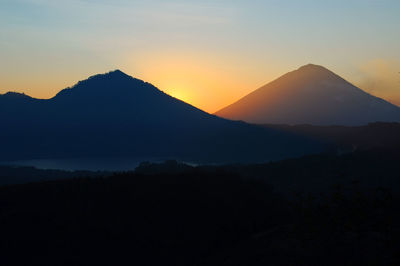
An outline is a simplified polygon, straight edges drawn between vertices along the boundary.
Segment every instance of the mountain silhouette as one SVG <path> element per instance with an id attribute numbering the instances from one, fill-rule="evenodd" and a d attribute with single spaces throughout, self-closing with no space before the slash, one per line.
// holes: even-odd
<path id="1" fill-rule="evenodd" d="M 400 108 L 382 99 L 373 96 L 363 91 L 327 69 L 321 66 L 311 64 L 301 67 L 297 70 L 288 73 L 244 97 L 231 105 L 224 108 L 215 114 L 221 117 L 261 124 L 293 124 L 332 125 L 365 125 L 372 122 L 400 122 Z"/>
<path id="2" fill-rule="evenodd" d="M 23 94 L 9 93 L 0 96 L 0 113 L 5 114 L 0 117 L 2 128 L 0 132 L 0 160 L 42 159 L 51 158 L 126 157 L 150 158 L 164 157 L 205 162 L 250 162 L 270 160 L 296 156 L 321 150 L 321 146 L 317 143 L 280 130 L 257 127 L 241 122 L 230 121 L 207 113 L 166 94 L 150 84 L 127 75 L 117 70 L 108 73 L 93 76 L 59 92 L 54 98 L 44 100 L 32 98 Z"/>

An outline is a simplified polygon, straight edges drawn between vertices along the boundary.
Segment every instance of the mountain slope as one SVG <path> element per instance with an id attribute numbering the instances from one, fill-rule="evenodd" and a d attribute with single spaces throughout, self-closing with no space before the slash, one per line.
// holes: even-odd
<path id="1" fill-rule="evenodd" d="M 273 129 L 265 129 L 240 122 L 234 122 L 211 115 L 166 94 L 150 84 L 131 77 L 117 70 L 106 74 L 94 76 L 60 92 L 54 98 L 47 100 L 40 100 L 17 94 L 0 95 L 0 112 L 7 115 L 0 116 L 0 123 L 3 129 L 0 133 L 0 160 L 55 158 L 106 157 L 165 157 L 197 161 L 220 162 L 262 161 L 295 156 L 320 150 L 319 145 L 292 134 Z"/>
<path id="2" fill-rule="evenodd" d="M 216 115 L 226 118 L 237 120 L 241 120 L 252 123 L 287 124 L 339 125 L 363 125 L 372 122 L 400 122 L 400 108 L 365 92 L 323 67 L 309 64 L 285 75 L 253 92 L 231 105 L 217 112 Z"/>

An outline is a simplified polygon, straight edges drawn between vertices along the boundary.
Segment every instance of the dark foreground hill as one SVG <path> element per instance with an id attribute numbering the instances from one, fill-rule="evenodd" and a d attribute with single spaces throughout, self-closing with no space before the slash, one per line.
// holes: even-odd
<path id="1" fill-rule="evenodd" d="M 398 150 L 374 152 L 354 153 L 338 156 L 328 155 L 307 157 L 262 165 L 196 168 L 189 167 L 170 162 L 164 166 L 142 165 L 142 172 L 121 174 L 106 178 L 69 180 L 0 187 L 0 256 L 2 265 L 238 265 L 246 266 L 273 265 L 399 265 L 400 235 Z M 143 174 L 152 167 L 156 167 L 154 174 Z M 322 183 L 325 187 L 315 186 L 316 181 Z M 292 187 L 293 180 L 297 185 Z"/>
<path id="2" fill-rule="evenodd" d="M 44 159 L 65 158 L 117 157 L 156 158 L 175 158 L 192 161 L 211 162 L 265 161 L 296 156 L 321 150 L 320 144 L 272 129 L 265 129 L 239 122 L 230 121 L 211 115 L 166 94 L 150 84 L 131 77 L 117 70 L 106 74 L 94 76 L 58 93 L 53 99 L 41 100 L 17 93 L 8 93 L 0 96 L 0 147 L 0 160 Z"/>
<path id="3" fill-rule="evenodd" d="M 363 125 L 374 122 L 400 122 L 400 108 L 384 100 L 368 94 L 322 66 L 309 64 L 286 74 L 217 112 L 217 116 L 259 124 L 288 124 L 293 125 L 300 124 L 323 125 L 344 125 L 348 126 Z"/>
<path id="4" fill-rule="evenodd" d="M 76 171 L 66 171 L 50 169 L 47 170 L 43 169 L 37 169 L 33 167 L 9 166 L 0 166 L 0 186 L 14 184 L 20 184 L 36 182 L 45 181 L 55 180 L 76 178 L 85 176 L 86 177 L 99 177 L 106 176 L 110 175 L 110 172 Z"/>

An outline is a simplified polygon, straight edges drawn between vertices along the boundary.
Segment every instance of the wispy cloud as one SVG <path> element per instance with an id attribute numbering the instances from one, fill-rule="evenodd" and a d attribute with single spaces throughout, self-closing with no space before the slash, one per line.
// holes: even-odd
<path id="1" fill-rule="evenodd" d="M 374 59 L 376 60 L 369 61 L 365 63 L 359 67 L 360 75 L 357 84 L 362 88 L 374 95 L 380 97 L 384 98 L 400 106 L 400 60 L 389 59 Z"/>

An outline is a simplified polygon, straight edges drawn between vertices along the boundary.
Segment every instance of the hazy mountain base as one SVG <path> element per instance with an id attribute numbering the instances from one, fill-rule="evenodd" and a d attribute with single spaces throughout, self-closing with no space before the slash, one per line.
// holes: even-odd
<path id="1" fill-rule="evenodd" d="M 362 151 L 373 149 L 383 149 L 400 150 L 400 123 L 391 123 L 377 122 L 362 126 L 353 127 L 345 126 L 324 126 L 302 125 L 291 126 L 287 125 L 262 125 L 267 128 L 272 128 L 317 140 L 331 144 L 331 150 L 334 150 L 339 153 L 343 153 L 357 151 L 355 150 Z"/>
<path id="2" fill-rule="evenodd" d="M 397 165 L 399 150 L 358 152 L 340 156 L 314 156 L 262 165 L 211 167 L 192 167 L 172 162 L 164 164 L 143 164 L 136 173 L 119 174 L 108 178 L 78 179 L 2 187 L 0 193 L 0 251 L 3 265 L 217 265 L 399 265 L 400 244 L 399 174 Z M 318 178 L 322 187 L 314 184 Z"/>

